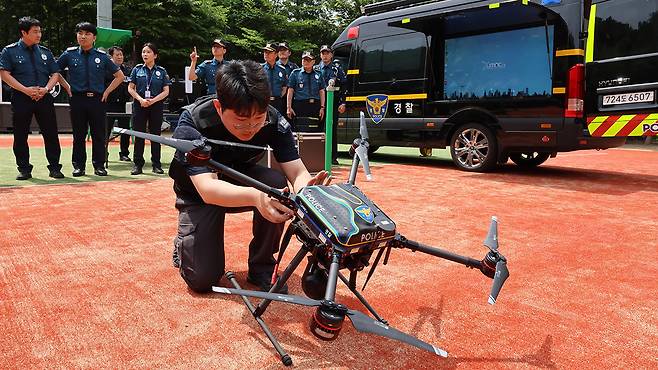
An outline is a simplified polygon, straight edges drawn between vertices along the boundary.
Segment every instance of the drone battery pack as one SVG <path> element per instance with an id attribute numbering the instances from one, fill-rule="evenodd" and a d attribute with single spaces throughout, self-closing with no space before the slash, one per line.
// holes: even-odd
<path id="1" fill-rule="evenodd" d="M 384 242 L 393 238 L 396 233 L 396 227 L 394 222 L 370 200 L 354 185 L 344 183 L 327 186 L 321 185 L 304 187 L 298 195 L 304 214 L 303 220 L 310 229 L 315 229 L 319 231 L 318 239 L 328 238 L 337 247 L 347 249 L 359 248 L 372 246 L 374 248 Z"/>

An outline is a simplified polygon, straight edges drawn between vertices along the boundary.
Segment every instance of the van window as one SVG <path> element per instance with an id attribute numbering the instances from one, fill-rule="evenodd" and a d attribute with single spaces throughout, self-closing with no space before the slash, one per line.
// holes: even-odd
<path id="1" fill-rule="evenodd" d="M 594 49 L 593 60 L 599 60 L 658 52 L 658 0 L 609 0 L 597 4 L 595 24 Z"/>
<path id="2" fill-rule="evenodd" d="M 550 95 L 552 84 L 551 75 L 553 48 L 553 25 L 498 32 L 445 39 L 444 80 L 444 100 L 467 100 L 497 98 L 524 98 Z"/>
<path id="3" fill-rule="evenodd" d="M 363 41 L 359 57 L 361 78 L 359 82 L 372 82 L 381 81 L 419 79 L 424 77 L 425 67 L 426 43 L 426 35 L 418 33 L 408 34 L 368 40 Z"/>

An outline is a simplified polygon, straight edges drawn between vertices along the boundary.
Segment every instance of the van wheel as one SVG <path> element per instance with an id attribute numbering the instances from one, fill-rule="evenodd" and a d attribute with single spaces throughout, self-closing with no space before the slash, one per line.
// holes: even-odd
<path id="1" fill-rule="evenodd" d="M 468 123 L 459 127 L 452 136 L 451 141 L 451 156 L 454 163 L 462 170 L 476 172 L 485 172 L 494 168 L 497 161 L 497 146 L 495 136 L 491 129 L 483 125 L 476 123 Z"/>
<path id="2" fill-rule="evenodd" d="M 514 163 L 523 168 L 531 168 L 539 166 L 543 163 L 550 157 L 550 153 L 527 152 L 529 153 L 511 153 L 510 158 Z"/>
<path id="3" fill-rule="evenodd" d="M 423 157 L 428 157 L 432 156 L 432 148 L 430 147 L 421 147 L 420 149 L 419 147 L 420 153 L 420 155 Z"/>

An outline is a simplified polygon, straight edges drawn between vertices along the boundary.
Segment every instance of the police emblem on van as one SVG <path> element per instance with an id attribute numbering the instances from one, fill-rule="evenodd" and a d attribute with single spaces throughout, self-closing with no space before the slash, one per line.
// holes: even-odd
<path id="1" fill-rule="evenodd" d="M 387 95 L 379 94 L 374 94 L 366 97 L 366 106 L 368 113 L 375 124 L 379 123 L 385 118 L 388 106 L 389 98 Z"/>

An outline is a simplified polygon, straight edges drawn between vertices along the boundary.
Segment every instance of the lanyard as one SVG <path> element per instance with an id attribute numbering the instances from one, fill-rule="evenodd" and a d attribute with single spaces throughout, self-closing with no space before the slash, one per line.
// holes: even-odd
<path id="1" fill-rule="evenodd" d="M 146 91 L 149 91 L 150 93 L 150 87 L 153 75 L 156 72 L 148 69 L 146 70 L 151 72 L 152 73 L 144 72 L 147 74 L 147 78 Z M 145 65 L 142 66 L 142 71 L 144 71 L 144 68 L 147 66 Z M 155 65 L 154 64 L 153 69 L 155 69 Z"/>

